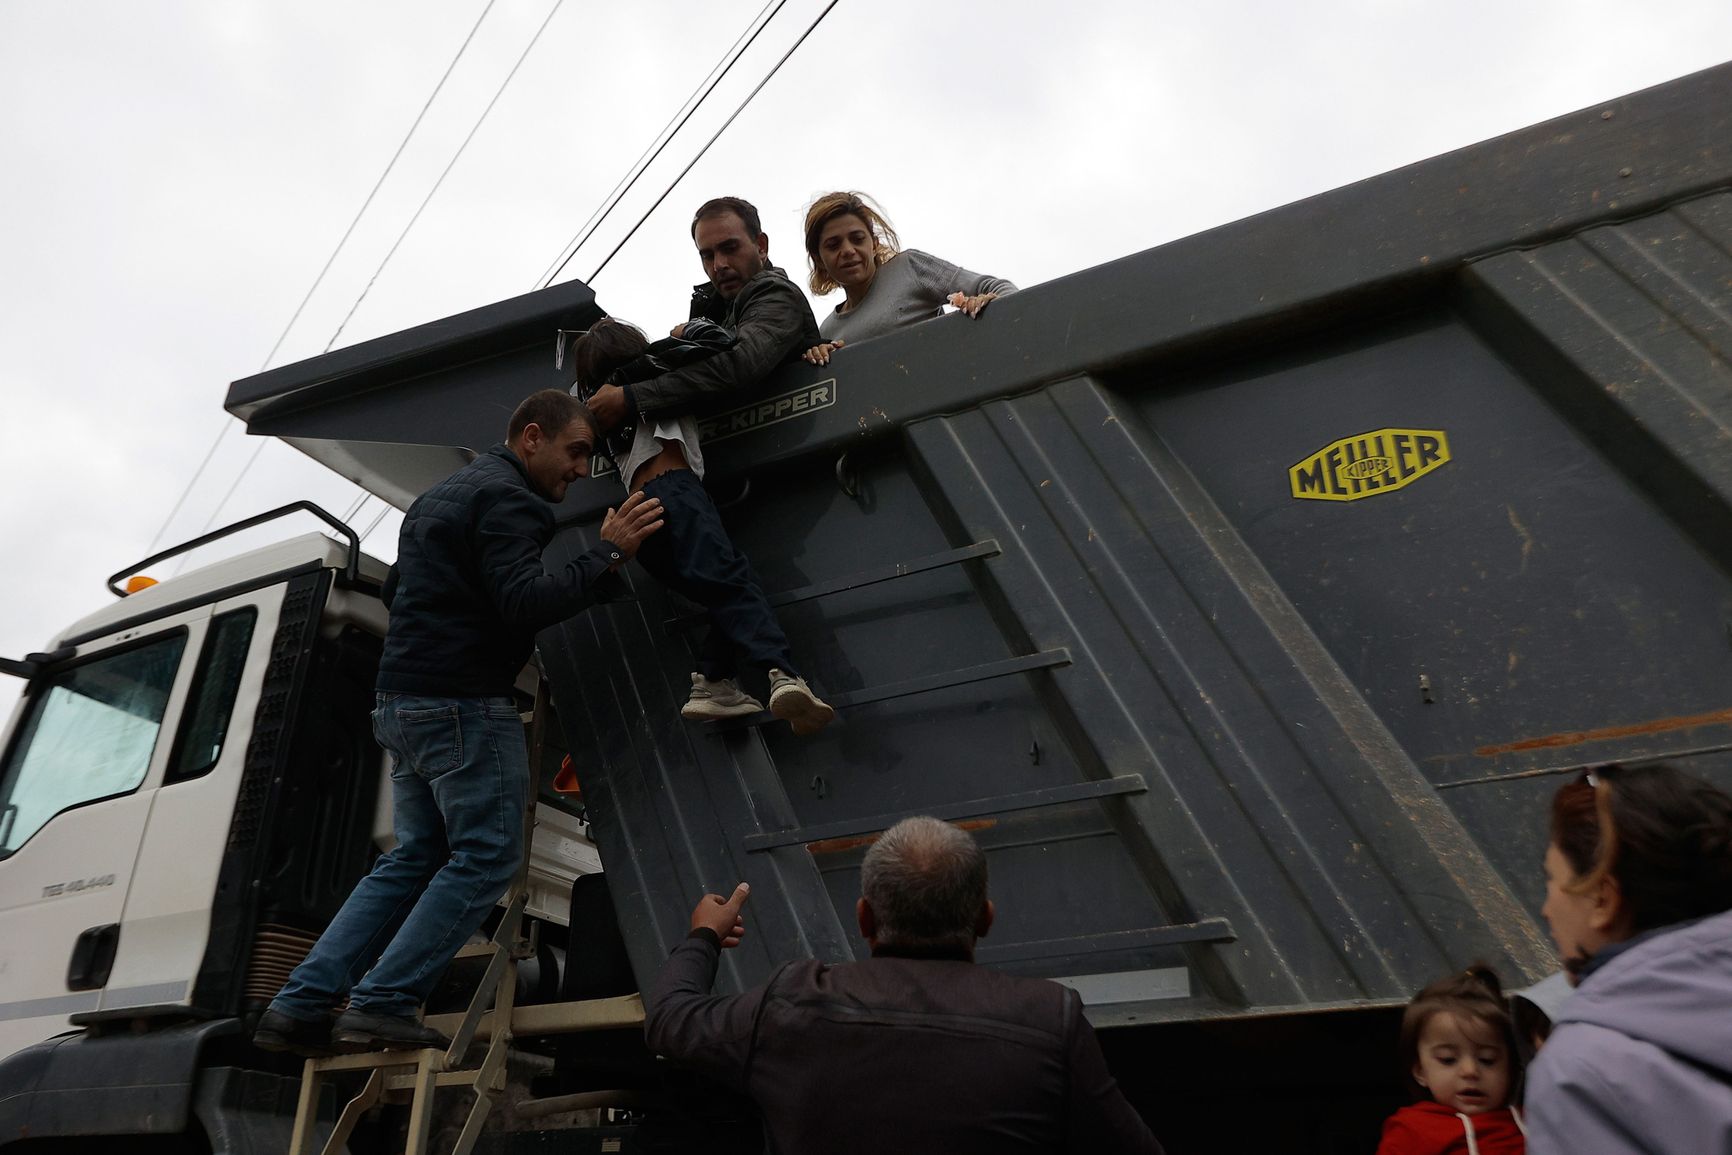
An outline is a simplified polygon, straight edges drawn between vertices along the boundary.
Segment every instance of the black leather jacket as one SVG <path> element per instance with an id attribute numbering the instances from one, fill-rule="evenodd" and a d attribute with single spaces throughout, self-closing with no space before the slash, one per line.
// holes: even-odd
<path id="1" fill-rule="evenodd" d="M 704 317 L 695 317 L 688 321 L 681 336 L 664 338 L 651 343 L 641 354 L 610 373 L 603 384 L 627 388 L 634 383 L 652 379 L 733 348 L 738 342 L 733 331 Z M 634 413 L 602 435 L 602 448 L 616 464 L 626 460 L 634 441 L 638 419 Z M 594 391 L 580 381 L 572 389 L 587 405 Z"/>
<path id="2" fill-rule="evenodd" d="M 1009 976 L 974 964 L 963 955 L 894 953 L 881 948 L 868 960 L 830 966 L 806 959 L 783 966 L 765 985 L 736 996 L 710 995 L 721 948 L 713 932 L 700 928 L 678 945 L 645 995 L 647 1040 L 652 1050 L 702 1071 L 757 1101 L 774 1152 L 838 1155 L 942 1152 L 949 1155 L 1073 1152 L 1095 1155 L 1159 1155 L 1161 1148 L 1111 1077 L 1077 993 L 1053 982 Z"/>
<path id="3" fill-rule="evenodd" d="M 691 315 L 713 319 L 733 330 L 738 338 L 733 348 L 626 388 L 631 405 L 639 415 L 678 415 L 726 400 L 729 394 L 753 390 L 781 366 L 820 341 L 817 323 L 806 297 L 782 270 L 771 265 L 749 280 L 731 302 L 726 302 L 707 285 L 695 289 Z"/>

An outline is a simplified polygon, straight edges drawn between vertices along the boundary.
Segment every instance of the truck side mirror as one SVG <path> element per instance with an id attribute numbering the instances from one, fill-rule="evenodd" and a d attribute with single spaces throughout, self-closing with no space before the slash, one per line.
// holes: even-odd
<path id="1" fill-rule="evenodd" d="M 72 657 L 76 651 L 71 647 L 63 647 L 50 653 L 31 653 L 21 660 L 0 657 L 0 672 L 28 680 L 34 678 L 46 667 Z"/>

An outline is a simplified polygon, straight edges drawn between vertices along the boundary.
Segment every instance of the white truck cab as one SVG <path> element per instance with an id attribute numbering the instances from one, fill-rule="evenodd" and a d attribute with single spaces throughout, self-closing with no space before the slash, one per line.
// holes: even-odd
<path id="1" fill-rule="evenodd" d="M 378 595 L 388 567 L 323 533 L 307 533 L 133 592 L 59 632 L 45 652 L 3 667 L 27 680 L 0 745 L 0 1145 L 24 1135 L 131 1133 L 130 1124 L 105 1133 L 102 1116 L 120 1109 L 126 1095 L 73 1096 L 32 1093 L 78 1088 L 80 1059 L 129 1043 L 135 1069 L 152 1066 L 154 1036 L 185 1066 L 186 1031 L 240 1036 L 244 1018 L 270 999 L 378 851 L 392 845 L 387 761 L 371 735 L 373 681 L 388 614 Z M 573 880 L 601 869 L 576 808 L 542 804 L 531 856 L 530 918 L 563 927 Z M 519 681 L 525 712 L 532 709 L 537 674 L 531 667 Z M 79 1113 L 75 1124 L 43 1114 Z"/>

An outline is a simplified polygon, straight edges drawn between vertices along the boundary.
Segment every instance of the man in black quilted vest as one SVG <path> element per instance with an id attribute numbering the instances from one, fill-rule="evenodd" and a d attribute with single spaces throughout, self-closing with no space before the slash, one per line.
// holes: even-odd
<path id="1" fill-rule="evenodd" d="M 507 439 L 416 499 L 402 524 L 397 563 L 384 593 L 391 612 L 377 683 L 374 734 L 392 756 L 393 818 L 397 847 L 378 858 L 260 1020 L 253 1040 L 262 1048 L 313 1053 L 448 1045 L 444 1038 L 418 1021 L 418 1010 L 457 951 L 503 894 L 522 856 L 523 815 L 529 784 L 528 755 L 513 688 L 540 631 L 607 598 L 614 574 L 662 524 L 660 503 L 635 493 L 604 517 L 598 546 L 551 573 L 541 557 L 556 529 L 552 510 L 572 481 L 587 475 L 595 440 L 594 420 L 580 402 L 562 390 L 544 390 L 523 401 L 509 421 Z M 333 1023 L 330 1012 L 347 996 L 350 1005 Z"/>
<path id="2" fill-rule="evenodd" d="M 932 817 L 913 817 L 896 824 L 878 839 L 863 859 L 857 917 L 872 957 L 833 966 L 806 959 L 784 965 L 765 985 L 734 997 L 710 994 L 722 949 L 736 945 L 745 931 L 740 912 L 748 893 L 742 883 L 729 899 L 707 894 L 693 912 L 690 930 L 645 995 L 647 1041 L 656 1053 L 679 1060 L 754 1098 L 762 1110 L 771 1150 L 836 1155 L 935 1152 L 957 1155 L 1063 1152 L 1159 1155 L 1161 1148 L 1109 1073 L 1077 992 L 1053 982 L 1011 976 L 974 964 L 975 943 L 993 924 L 985 855 L 970 834 Z"/>

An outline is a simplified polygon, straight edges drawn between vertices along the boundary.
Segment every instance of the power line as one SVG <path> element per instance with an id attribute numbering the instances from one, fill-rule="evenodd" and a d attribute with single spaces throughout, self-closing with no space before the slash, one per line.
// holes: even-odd
<path id="1" fill-rule="evenodd" d="M 786 4 L 786 0 L 770 0 L 687 99 L 612 191 L 556 257 L 534 286 L 537 290 L 548 286 L 564 269 L 617 205 L 661 154 L 762 32 Z"/>
<path id="2" fill-rule="evenodd" d="M 692 159 L 591 274 L 587 281 L 592 283 L 678 185 L 762 89 L 835 7 L 840 0 L 830 1 L 789 49 L 741 102 Z"/>
<path id="3" fill-rule="evenodd" d="M 201 528 L 198 537 L 210 530 L 220 514 L 237 491 L 241 483 L 272 439 L 261 438 L 233 482 Z M 179 556 L 171 576 L 178 575 L 184 568 L 192 553 L 184 553 Z"/>
<path id="4" fill-rule="evenodd" d="M 327 352 L 332 348 L 384 270 L 479 130 L 565 1 L 557 0 L 480 116 L 380 264 L 325 347 Z"/>
<path id="5" fill-rule="evenodd" d="M 395 509 L 387 502 L 375 518 L 359 536 L 359 540 L 363 545 L 381 523 Z"/>
<path id="6" fill-rule="evenodd" d="M 494 95 L 389 250 L 325 347 L 324 352 L 329 352 L 365 298 L 479 130 L 565 1 L 557 0 Z M 206 531 L 236 491 L 247 473 L 256 462 L 263 448 L 263 442 L 246 463 L 205 526 Z"/>
<path id="7" fill-rule="evenodd" d="M 230 429 L 238 423 L 233 417 L 227 417 L 218 434 L 211 443 L 204 457 L 153 537 L 145 552 L 148 556 L 155 554 L 157 546 L 210 464 L 219 446 Z"/>
<path id="8" fill-rule="evenodd" d="M 235 494 L 244 478 L 259 458 L 271 439 L 267 438 L 260 438 L 254 450 L 233 482 L 200 530 L 200 535 L 209 531 L 228 502 Z"/>
<path id="9" fill-rule="evenodd" d="M 400 158 L 441 90 L 466 52 L 496 0 L 488 0 L 483 10 L 427 99 L 388 163 L 290 319 L 288 324 L 273 346 L 260 371 L 267 367 L 329 271 Z"/>
<path id="10" fill-rule="evenodd" d="M 488 0 L 482 12 L 433 89 L 374 185 L 261 364 L 259 373 L 267 369 L 350 238 L 419 127 L 437 96 L 468 48 L 496 0 Z M 153 537 L 146 552 L 152 554 L 209 466 L 219 446 L 236 421 L 231 418 L 225 421 L 201 462 Z"/>

